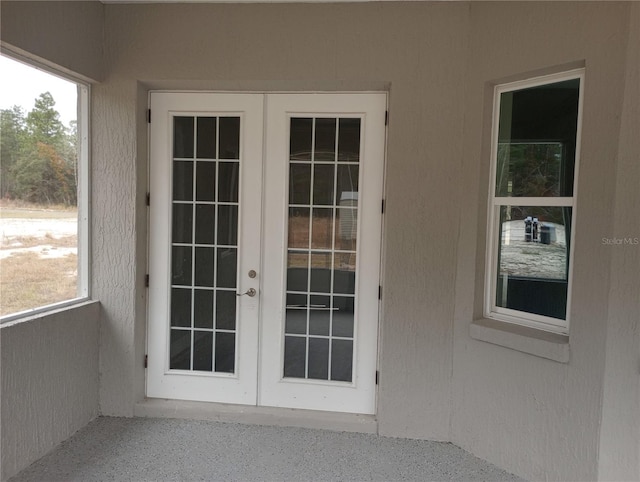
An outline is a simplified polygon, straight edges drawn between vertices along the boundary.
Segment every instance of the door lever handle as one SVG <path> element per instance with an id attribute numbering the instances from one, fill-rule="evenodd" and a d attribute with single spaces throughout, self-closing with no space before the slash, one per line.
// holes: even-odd
<path id="1" fill-rule="evenodd" d="M 250 297 L 254 297 L 256 295 L 257 291 L 253 288 L 249 288 L 245 293 L 236 293 L 236 296 L 240 296 L 247 295 Z"/>

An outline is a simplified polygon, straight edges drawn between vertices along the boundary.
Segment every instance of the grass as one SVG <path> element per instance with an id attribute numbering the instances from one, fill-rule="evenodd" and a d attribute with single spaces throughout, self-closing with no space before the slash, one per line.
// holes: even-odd
<path id="1" fill-rule="evenodd" d="M 18 312 L 77 297 L 77 256 L 73 254 L 57 258 L 42 258 L 35 252 L 23 252 L 10 255 L 0 261 L 0 316 Z"/>
<path id="2" fill-rule="evenodd" d="M 43 235 L 2 236 L 0 240 L 0 252 L 5 255 L 9 249 L 12 253 L 0 259 L 0 316 L 27 310 L 74 298 L 77 296 L 77 254 L 56 257 L 42 257 L 38 250 L 33 248 L 42 247 L 44 252 L 46 246 L 51 254 L 58 248 L 71 248 L 77 246 L 77 235 L 58 236 L 48 232 Z M 3 200 L 0 203 L 0 218 L 23 221 L 46 219 L 51 220 L 77 218 L 77 208 L 54 205 L 47 206 Z"/>
<path id="3" fill-rule="evenodd" d="M 33 203 L 28 203 L 23 201 L 0 199 L 0 218 L 7 219 L 11 218 L 16 219 L 49 219 L 72 218 L 77 217 L 77 206 L 57 205 L 48 205 Z"/>

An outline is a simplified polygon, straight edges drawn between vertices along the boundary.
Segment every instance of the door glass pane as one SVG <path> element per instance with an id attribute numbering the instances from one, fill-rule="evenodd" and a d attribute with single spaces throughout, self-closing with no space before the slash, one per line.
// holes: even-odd
<path id="1" fill-rule="evenodd" d="M 336 118 L 320 118 L 315 120 L 315 138 L 314 161 L 335 161 L 336 137 Z"/>
<path id="2" fill-rule="evenodd" d="M 309 224 L 310 218 L 310 208 L 289 208 L 288 229 L 288 248 L 298 248 L 309 249 L 309 232 L 310 228 Z"/>
<path id="3" fill-rule="evenodd" d="M 356 298 L 357 224 L 359 173 L 360 138 L 360 119 L 312 118 L 292 118 L 291 125 L 289 180 L 288 255 L 287 260 L 287 304 L 284 340 L 284 377 L 331 380 L 351 383 L 355 317 L 354 310 Z"/>
<path id="4" fill-rule="evenodd" d="M 214 287 L 214 248 L 210 247 L 195 247 L 195 278 L 194 283 L 196 286 L 209 287 Z"/>
<path id="5" fill-rule="evenodd" d="M 349 162 L 359 162 L 360 146 L 360 119 L 358 118 L 351 119 L 345 118 L 340 118 L 339 123 L 338 161 Z"/>
<path id="6" fill-rule="evenodd" d="M 306 372 L 306 337 L 290 336 L 285 336 L 284 359 L 284 377 L 305 378 Z"/>
<path id="7" fill-rule="evenodd" d="M 233 373 L 235 369 L 236 345 L 236 294 L 238 223 L 238 195 L 240 164 L 240 117 L 195 117 L 174 117 L 174 158 L 172 164 L 172 218 L 171 303 L 170 369 Z M 194 157 L 194 151 L 198 161 L 183 160 Z"/>
<path id="8" fill-rule="evenodd" d="M 217 134 L 216 130 L 217 126 L 217 117 L 199 117 L 197 120 L 197 158 L 215 159 Z"/>
<path id="9" fill-rule="evenodd" d="M 290 181 L 289 185 L 290 189 L 289 196 L 289 200 L 290 204 L 310 205 L 311 169 L 310 164 L 290 164 Z"/>
<path id="10" fill-rule="evenodd" d="M 210 245 L 214 243 L 215 225 L 215 205 L 209 204 L 196 204 L 195 208 L 196 214 L 195 244 L 208 244 Z"/>
<path id="11" fill-rule="evenodd" d="M 313 194 L 313 205 L 334 205 L 334 188 L 335 166 L 332 164 L 316 164 L 314 167 Z"/>
<path id="12" fill-rule="evenodd" d="M 353 206 L 357 207 L 358 195 L 358 185 L 359 165 L 338 165 L 337 174 L 337 188 L 336 203 L 341 206 Z"/>
<path id="13" fill-rule="evenodd" d="M 309 118 L 292 118 L 290 124 L 290 160 L 311 161 L 313 128 L 313 119 Z"/>
<path id="14" fill-rule="evenodd" d="M 215 201 L 216 173 L 216 162 L 206 161 L 197 161 L 196 178 L 196 201 Z"/>
<path id="15" fill-rule="evenodd" d="M 173 152 L 174 158 L 193 158 L 194 142 L 194 117 L 184 117 L 176 116 L 174 119 L 174 127 Z"/>
<path id="16" fill-rule="evenodd" d="M 216 328 L 220 330 L 235 330 L 236 324 L 236 307 L 237 297 L 234 291 L 230 291 L 216 290 Z"/>
<path id="17" fill-rule="evenodd" d="M 189 370 L 191 365 L 191 330 L 176 330 L 172 329 L 170 336 L 170 369 Z"/>
<path id="18" fill-rule="evenodd" d="M 307 311 L 308 302 L 307 304 L 308 295 L 304 294 L 298 294 L 288 293 L 286 296 L 286 308 L 285 329 L 285 333 L 290 334 L 306 334 L 307 330 L 307 318 L 308 310 Z"/>
<path id="19" fill-rule="evenodd" d="M 172 233 L 172 241 L 175 243 L 191 243 L 192 238 L 193 206 L 191 203 L 187 204 L 178 203 L 174 203 L 173 206 Z"/>
<path id="20" fill-rule="evenodd" d="M 325 338 L 315 338 L 311 337 L 309 340 L 308 378 L 315 379 L 327 380 L 329 371 L 329 339 Z"/>
<path id="21" fill-rule="evenodd" d="M 214 295 L 214 290 L 195 289 L 194 292 L 194 326 L 197 328 L 202 328 L 213 329 L 213 317 Z"/>
<path id="22" fill-rule="evenodd" d="M 352 381 L 353 350 L 353 340 L 333 339 L 332 342 L 331 367 L 331 379 L 337 381 Z"/>
<path id="23" fill-rule="evenodd" d="M 220 117 L 220 134 L 219 159 L 239 159 L 240 145 L 240 117 Z"/>
<path id="24" fill-rule="evenodd" d="M 287 291 L 299 291 L 306 292 L 308 286 L 309 266 L 308 268 L 309 256 L 308 252 L 289 251 L 287 269 Z"/>
<path id="25" fill-rule="evenodd" d="M 235 333 L 221 332 L 216 332 L 215 351 L 215 371 L 217 372 L 234 373 L 235 369 Z"/>
<path id="26" fill-rule="evenodd" d="M 239 162 L 219 162 L 219 172 L 218 177 L 219 181 L 218 188 L 218 202 L 231 202 L 235 203 L 238 202 L 239 170 Z"/>
<path id="27" fill-rule="evenodd" d="M 193 370 L 202 371 L 212 371 L 213 332 L 208 331 L 195 331 L 194 334 Z"/>
<path id="28" fill-rule="evenodd" d="M 189 161 L 173 161 L 173 201 L 191 201 L 193 198 L 193 162 Z"/>

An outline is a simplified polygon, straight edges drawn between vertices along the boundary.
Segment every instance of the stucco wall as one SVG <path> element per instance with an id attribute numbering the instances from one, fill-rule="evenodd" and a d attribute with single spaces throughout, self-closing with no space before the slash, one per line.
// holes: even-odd
<path id="1" fill-rule="evenodd" d="M 142 97 L 147 87 L 278 90 L 367 88 L 372 82 L 390 86 L 390 117 L 386 187 L 385 245 L 378 420 L 381 435 L 451 440 L 485 458 L 528 478 L 594 479 L 597 475 L 611 253 L 599 240 L 614 228 L 611 218 L 617 181 L 615 175 L 626 60 L 628 4 L 555 3 L 282 5 L 110 5 L 106 7 L 106 82 L 96 90 L 95 144 L 96 176 L 105 176 L 111 181 L 96 193 L 102 254 L 99 269 L 113 270 L 117 255 L 135 251 L 142 226 L 135 222 L 133 208 L 143 209 L 144 173 L 138 168 L 136 180 L 134 151 L 147 141 L 140 129 Z M 559 363 L 469 338 L 469 323 L 481 315 L 488 166 L 488 132 L 491 114 L 486 108 L 493 82 L 559 66 L 586 66 L 583 142 L 576 224 L 574 283 L 569 363 Z M 128 413 L 143 339 L 132 345 L 138 325 L 135 296 L 126 290 L 139 281 L 143 263 L 139 255 L 118 266 L 99 290 L 113 311 L 103 326 L 101 406 L 105 413 Z M 114 188 L 121 194 L 117 202 L 111 192 Z"/>
<path id="2" fill-rule="evenodd" d="M 466 94 L 467 114 L 464 133 L 463 183 L 456 193 L 467 210 L 463 210 L 458 255 L 454 348 L 452 441 L 476 454 L 529 479 L 572 480 L 593 480 L 597 478 L 598 445 L 610 279 L 618 274 L 610 273 L 611 249 L 602 244 L 601 239 L 612 232 L 620 120 L 623 98 L 627 44 L 627 20 L 629 4 L 555 3 L 472 4 L 468 76 Z M 581 157 L 579 171 L 575 224 L 573 284 L 569 343 L 570 355 L 569 363 L 560 363 L 469 338 L 470 323 L 482 316 L 490 140 L 492 86 L 514 76 L 524 77 L 560 65 L 586 67 Z"/>
<path id="3" fill-rule="evenodd" d="M 28 53 L 31 58 L 35 57 L 45 63 L 67 72 L 82 76 L 87 80 L 101 80 L 103 76 L 103 5 L 97 1 L 39 2 L 7 1 L 3 0 L 0 4 L 0 30 L 3 44 L 9 44 L 19 53 Z"/>
<path id="4" fill-rule="evenodd" d="M 637 66 L 638 6 L 613 2 L 492 2 L 382 3 L 355 4 L 181 5 L 99 5 L 104 23 L 104 81 L 93 88 L 93 291 L 103 306 L 99 331 L 100 413 L 133 416 L 134 404 L 144 397 L 146 232 L 147 138 L 145 111 L 149 88 L 220 90 L 389 90 L 390 114 L 386 184 L 378 426 L 382 435 L 449 440 L 492 462 L 529 479 L 587 480 L 624 477 L 638 472 L 638 310 L 637 249 L 617 250 L 602 243 L 602 237 L 636 235 L 638 206 Z M 574 284 L 568 363 L 560 363 L 470 338 L 469 324 L 482 316 L 492 85 L 561 67 L 586 66 L 583 138 L 576 218 Z M 2 2 L 2 28 L 28 11 L 42 32 L 2 32 L 2 40 L 90 76 L 99 70 L 85 54 L 75 55 L 67 34 L 39 19 L 58 4 L 19 6 Z"/>
<path id="5" fill-rule="evenodd" d="M 101 334 L 101 408 L 104 413 L 130 413 L 133 373 L 144 338 L 136 350 L 131 344 L 136 324 L 133 285 L 137 279 L 134 266 L 142 271 L 144 256 L 131 257 L 143 226 L 135 223 L 135 209 L 144 210 L 144 173 L 136 170 L 135 149 L 146 143 L 146 131 L 136 133 L 136 120 L 143 120 L 136 108 L 136 89 L 145 86 L 211 89 L 324 90 L 365 90 L 374 85 L 391 85 L 390 104 L 391 123 L 387 175 L 387 225 L 385 239 L 390 260 L 384 265 L 385 321 L 383 326 L 379 420 L 382 434 L 447 439 L 449 422 L 449 380 L 451 365 L 452 270 L 458 206 L 433 202 L 448 195 L 448 183 L 457 176 L 460 156 L 459 137 L 463 116 L 462 93 L 466 52 L 467 5 L 397 4 L 347 5 L 106 5 L 106 81 L 94 89 L 94 177 L 110 181 L 96 184 L 94 194 L 94 234 L 101 256 L 96 261 L 94 294 L 106 305 Z M 126 261 L 115 263 L 125 252 Z"/>
<path id="6" fill-rule="evenodd" d="M 616 173 L 616 199 L 612 230 L 607 236 L 607 249 L 611 250 L 610 297 L 607 330 L 605 377 L 603 393 L 603 412 L 600 445 L 600 458 L 599 475 L 602 480 L 640 480 L 640 214 L 640 91 L 640 3 L 636 3 L 631 9 L 629 38 L 627 48 L 627 70 L 625 80 L 625 93 L 621 113 L 620 143 Z"/>
<path id="7" fill-rule="evenodd" d="M 80 305 L 37 316 L 18 322 L 7 323 L 0 326 L 1 428 L 1 480 L 6 479 L 42 456 L 98 415 L 98 324 L 100 305 L 96 302 L 88 302 Z"/>

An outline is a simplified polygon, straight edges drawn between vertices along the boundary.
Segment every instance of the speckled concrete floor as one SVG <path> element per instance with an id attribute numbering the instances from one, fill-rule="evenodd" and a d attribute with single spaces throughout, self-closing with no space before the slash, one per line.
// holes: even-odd
<path id="1" fill-rule="evenodd" d="M 380 437 L 373 435 L 294 428 L 232 424 L 189 420 L 138 418 L 131 419 L 102 417 L 88 425 L 47 455 L 10 480 L 14 482 L 35 481 L 276 481 L 408 481 L 510 481 L 521 480 L 451 444 Z"/>

